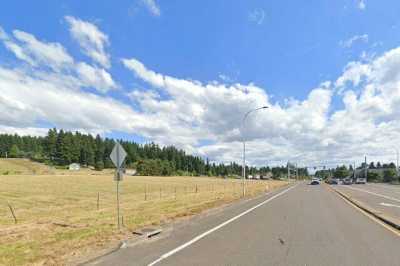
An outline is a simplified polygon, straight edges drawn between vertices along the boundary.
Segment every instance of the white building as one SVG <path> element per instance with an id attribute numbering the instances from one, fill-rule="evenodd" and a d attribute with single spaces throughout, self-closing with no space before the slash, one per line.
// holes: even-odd
<path id="1" fill-rule="evenodd" d="M 73 164 L 70 164 L 68 169 L 71 171 L 79 171 L 80 169 L 80 164 L 76 163 L 71 163 Z"/>

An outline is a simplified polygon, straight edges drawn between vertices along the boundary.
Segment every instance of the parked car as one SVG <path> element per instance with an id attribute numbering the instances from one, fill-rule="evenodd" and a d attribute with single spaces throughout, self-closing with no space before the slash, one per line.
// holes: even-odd
<path id="1" fill-rule="evenodd" d="M 320 183 L 320 179 L 318 178 L 312 178 L 310 184 L 313 185 L 319 185 Z"/>
<path id="2" fill-rule="evenodd" d="M 355 183 L 358 184 L 366 184 L 367 181 L 366 178 L 359 177 L 357 178 Z"/>
<path id="3" fill-rule="evenodd" d="M 344 184 L 342 185 L 351 185 L 352 183 L 352 179 L 350 178 L 345 178 L 342 183 Z"/>
<path id="4" fill-rule="evenodd" d="M 333 185 L 338 185 L 339 184 L 339 180 L 335 178 L 332 179 L 330 184 Z"/>

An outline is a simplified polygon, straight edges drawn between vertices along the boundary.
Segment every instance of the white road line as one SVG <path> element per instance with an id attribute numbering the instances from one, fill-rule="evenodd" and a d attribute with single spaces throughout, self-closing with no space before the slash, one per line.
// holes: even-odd
<path id="1" fill-rule="evenodd" d="M 187 242 L 168 252 L 159 257 L 158 259 L 148 264 L 148 266 L 152 266 L 171 256 L 189 246 L 200 240 L 206 236 L 229 224 L 243 216 L 249 213 L 263 205 L 282 195 L 286 193 L 297 186 L 299 184 L 295 184 L 297 185 L 292 186 L 273 196 L 264 201 L 249 209 L 230 219 L 207 231 L 199 235 Z"/>
<path id="2" fill-rule="evenodd" d="M 400 208 L 400 206 L 398 205 L 386 203 L 382 202 L 381 204 L 380 202 L 380 205 L 390 207 L 395 207 Z"/>
<path id="3" fill-rule="evenodd" d="M 400 202 L 400 199 L 395 198 L 388 196 L 384 195 L 369 191 L 362 189 L 356 188 L 349 186 L 344 187 L 346 188 L 350 188 L 348 189 L 356 190 L 371 194 L 377 196 L 391 200 L 395 201 Z"/>

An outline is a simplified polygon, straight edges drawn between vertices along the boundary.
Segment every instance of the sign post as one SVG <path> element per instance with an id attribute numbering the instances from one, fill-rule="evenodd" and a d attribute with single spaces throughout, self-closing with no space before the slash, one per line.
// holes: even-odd
<path id="1" fill-rule="evenodd" d="M 123 180 L 123 173 L 122 166 L 125 159 L 127 155 L 126 151 L 123 149 L 122 145 L 118 142 L 117 142 L 114 147 L 110 155 L 110 158 L 115 166 L 116 166 L 116 170 L 114 178 L 115 182 L 116 180 L 117 200 L 117 213 L 118 219 L 117 217 L 118 223 L 118 230 L 120 230 L 120 213 L 119 192 L 119 182 Z"/>

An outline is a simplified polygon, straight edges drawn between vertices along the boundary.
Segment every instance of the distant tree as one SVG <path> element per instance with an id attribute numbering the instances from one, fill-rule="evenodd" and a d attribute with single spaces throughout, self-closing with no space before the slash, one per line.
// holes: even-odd
<path id="1" fill-rule="evenodd" d="M 391 162 L 388 167 L 394 169 L 396 169 L 396 165 L 392 162 Z"/>
<path id="2" fill-rule="evenodd" d="M 98 170 L 102 170 L 104 167 L 104 143 L 100 136 L 101 135 L 97 135 L 95 139 L 95 145 L 96 149 L 95 152 L 95 169 Z"/>
<path id="3" fill-rule="evenodd" d="M 392 182 L 396 176 L 396 172 L 395 170 L 390 168 L 390 169 L 385 170 L 383 173 L 383 181 L 386 182 Z"/>
<path id="4" fill-rule="evenodd" d="M 374 162 L 371 162 L 369 165 L 369 169 L 376 169 L 375 164 L 374 166 Z"/>
<path id="5" fill-rule="evenodd" d="M 20 150 L 17 145 L 13 144 L 15 145 L 12 145 L 9 153 L 9 157 L 12 158 L 19 158 L 21 154 Z"/>
<path id="6" fill-rule="evenodd" d="M 341 167 L 337 167 L 334 172 L 334 176 L 341 179 L 347 177 L 349 174 L 349 172 L 345 166 L 339 166 Z"/>
<path id="7" fill-rule="evenodd" d="M 380 178 L 379 174 L 378 173 L 369 171 L 367 174 L 367 181 L 370 182 L 375 182 L 379 180 Z"/>
<path id="8" fill-rule="evenodd" d="M 377 167 L 377 169 L 381 169 L 382 167 L 380 162 L 378 160 L 377 165 L 376 169 Z"/>

